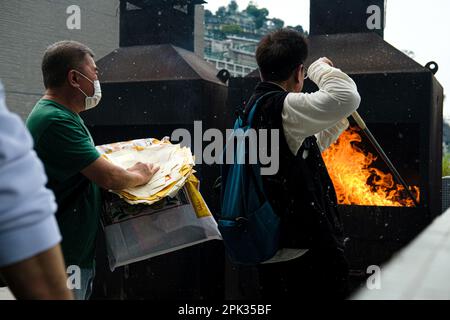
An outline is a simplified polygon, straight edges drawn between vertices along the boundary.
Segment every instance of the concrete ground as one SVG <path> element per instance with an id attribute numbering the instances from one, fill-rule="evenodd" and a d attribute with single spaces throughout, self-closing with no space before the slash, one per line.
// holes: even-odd
<path id="1" fill-rule="evenodd" d="M 15 300 L 14 296 L 12 294 L 8 288 L 0 288 L 0 300 Z"/>

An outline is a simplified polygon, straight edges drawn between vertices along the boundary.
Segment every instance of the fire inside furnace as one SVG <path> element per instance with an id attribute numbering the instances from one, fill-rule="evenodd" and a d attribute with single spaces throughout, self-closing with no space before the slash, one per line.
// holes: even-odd
<path id="1" fill-rule="evenodd" d="M 407 195 L 403 186 L 395 182 L 391 173 L 386 173 L 375 167 L 374 163 L 378 158 L 371 153 L 364 151 L 361 146 L 362 139 L 358 128 L 352 127 L 343 133 L 335 144 L 334 144 L 323 153 L 323 157 L 337 194 L 338 203 L 344 205 L 377 206 L 406 207 L 415 207 L 413 200 Z M 416 186 L 412 186 L 411 190 L 419 204 L 420 198 L 420 189 Z"/>

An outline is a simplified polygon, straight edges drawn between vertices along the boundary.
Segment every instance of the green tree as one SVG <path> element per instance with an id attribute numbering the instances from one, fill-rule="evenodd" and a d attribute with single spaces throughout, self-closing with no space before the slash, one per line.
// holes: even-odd
<path id="1" fill-rule="evenodd" d="M 228 14 L 233 15 L 234 13 L 235 15 L 238 10 L 238 5 L 236 1 L 231 1 L 228 6 Z"/>
<path id="2" fill-rule="evenodd" d="M 274 19 L 271 19 L 274 25 L 277 29 L 280 29 L 284 27 L 284 21 L 280 19 L 276 18 L 272 18 Z"/>
<path id="3" fill-rule="evenodd" d="M 445 154 L 447 155 L 444 155 L 442 163 L 442 176 L 450 176 L 450 154 Z"/>
<path id="4" fill-rule="evenodd" d="M 450 146 L 450 126 L 445 120 L 443 123 L 443 139 L 444 143 Z"/>
<path id="5" fill-rule="evenodd" d="M 238 34 L 244 31 L 242 29 L 239 25 L 223 25 L 221 29 L 222 32 L 226 34 Z"/>
<path id="6" fill-rule="evenodd" d="M 227 11 L 226 7 L 222 6 L 221 7 L 220 6 L 216 12 L 216 16 L 219 18 L 223 18 L 227 15 Z"/>
<path id="7" fill-rule="evenodd" d="M 450 176 L 450 154 L 444 154 L 442 164 L 442 175 L 445 176 Z M 447 148 L 450 146 L 450 126 L 445 120 L 443 123 L 443 141 Z"/>
<path id="8" fill-rule="evenodd" d="M 208 18 L 212 17 L 213 15 L 213 13 L 209 10 L 205 10 L 205 17 Z"/>
<path id="9" fill-rule="evenodd" d="M 265 8 L 259 9 L 256 5 L 251 2 L 250 2 L 245 11 L 249 16 L 253 17 L 255 24 L 256 29 L 260 29 L 263 26 L 267 19 L 268 14 L 269 16 L 269 11 Z"/>

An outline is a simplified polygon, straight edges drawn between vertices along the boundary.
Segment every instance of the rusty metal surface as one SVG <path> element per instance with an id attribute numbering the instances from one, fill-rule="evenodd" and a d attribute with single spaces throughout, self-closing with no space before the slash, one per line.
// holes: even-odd
<path id="1" fill-rule="evenodd" d="M 156 81 L 179 80 L 203 80 L 223 85 L 216 76 L 217 72 L 213 65 L 207 62 L 192 52 L 174 46 L 169 44 L 158 45 L 122 47 L 115 50 L 98 61 L 97 64 L 100 70 L 99 75 L 100 80 L 104 83 L 141 82 Z"/>
<path id="2" fill-rule="evenodd" d="M 416 62 L 401 51 L 397 49 L 385 41 L 379 36 L 373 33 L 356 33 L 352 34 L 342 34 L 313 36 L 309 38 L 309 56 L 306 62 L 306 66 L 308 66 L 317 59 L 325 56 L 331 59 L 336 66 L 348 74 L 362 74 L 375 73 L 398 72 L 429 72 L 429 70 Z M 259 71 L 255 70 L 247 77 L 259 77 Z"/>
<path id="3" fill-rule="evenodd" d="M 401 72 L 422 72 L 429 71 L 402 52 L 389 44 L 376 34 L 372 33 L 361 33 L 357 34 L 322 35 L 310 38 L 310 54 L 306 64 L 309 65 L 317 59 L 323 56 L 327 56 L 334 62 L 336 66 L 348 73 L 355 74 L 366 73 Z"/>

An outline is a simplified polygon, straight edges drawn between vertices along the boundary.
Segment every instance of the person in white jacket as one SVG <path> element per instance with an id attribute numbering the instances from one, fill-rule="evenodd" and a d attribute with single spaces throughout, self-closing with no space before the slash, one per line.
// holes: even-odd
<path id="1" fill-rule="evenodd" d="M 16 298 L 21 299 L 72 299 L 73 295 L 67 286 L 67 276 L 63 257 L 60 246 L 61 236 L 55 217 L 56 205 L 53 193 L 45 187 L 47 180 L 43 166 L 33 149 L 32 139 L 25 126 L 18 116 L 8 111 L 5 104 L 3 87 L 0 81 L 0 274 Z"/>
<path id="2" fill-rule="evenodd" d="M 286 28 L 267 35 L 259 43 L 256 55 L 262 82 L 256 87 L 253 95 L 246 104 L 244 111 L 244 117 L 248 114 L 255 101 L 265 95 L 254 118 L 254 129 L 278 129 L 280 133 L 279 145 L 270 150 L 278 150 L 280 154 L 280 164 L 278 172 L 272 176 L 263 176 L 264 191 L 275 212 L 281 219 L 281 242 L 279 250 L 273 258 L 258 266 L 262 297 L 279 299 L 324 297 L 343 298 L 348 294 L 348 267 L 344 255 L 344 243 L 343 230 L 337 207 L 336 194 L 322 158 L 321 153 L 332 144 L 349 125 L 347 118 L 359 107 L 361 99 L 354 81 L 347 75 L 335 67 L 328 58 L 321 58 L 310 65 L 307 74 L 305 64 L 308 53 L 308 45 L 306 39 L 298 32 Z M 301 93 L 307 75 L 320 89 L 312 93 Z"/>

